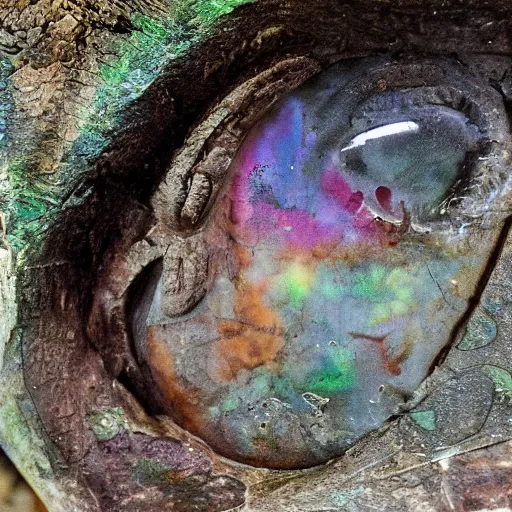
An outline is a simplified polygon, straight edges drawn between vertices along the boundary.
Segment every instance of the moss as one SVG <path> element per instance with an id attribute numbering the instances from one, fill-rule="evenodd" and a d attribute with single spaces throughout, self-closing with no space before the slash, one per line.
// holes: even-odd
<path id="1" fill-rule="evenodd" d="M 128 105 L 140 96 L 171 60 L 183 54 L 193 45 L 206 37 L 210 28 L 219 17 L 230 12 L 248 0 L 183 0 L 174 3 L 166 15 L 151 16 L 134 13 L 131 19 L 132 30 L 128 35 L 116 36 L 104 53 L 107 57 L 99 63 L 100 84 L 97 88 L 91 103 L 83 106 L 78 116 L 80 120 L 80 135 L 66 150 L 66 155 L 54 176 L 58 176 L 59 186 L 53 185 L 41 171 L 41 159 L 37 149 L 30 150 L 23 156 L 9 160 L 7 152 L 3 155 L 3 168 L 0 174 L 0 210 L 6 214 L 6 222 L 9 227 L 8 239 L 15 251 L 19 252 L 29 247 L 37 246 L 39 240 L 61 205 L 61 199 L 67 196 L 90 171 L 95 161 L 121 129 L 127 126 L 128 121 L 126 115 Z M 0 59 L 0 150 L 7 149 L 8 131 L 8 121 L 12 112 L 12 100 L 8 80 L 14 68 L 8 59 Z M 39 151 L 45 151 L 40 140 Z"/>
<path id="2" fill-rule="evenodd" d="M 19 252 L 30 244 L 37 242 L 46 225 L 48 212 L 58 205 L 59 192 L 56 187 L 46 180 L 41 170 L 44 159 L 34 150 L 32 152 L 28 143 L 23 156 L 12 157 L 14 150 L 9 139 L 9 123 L 13 117 L 13 101 L 9 79 L 14 70 L 13 66 L 5 59 L 0 59 L 0 151 L 2 167 L 0 173 L 0 211 L 4 212 L 7 229 L 7 241 L 15 251 Z M 51 140 L 51 134 L 46 134 L 46 144 Z"/>
<path id="3" fill-rule="evenodd" d="M 57 212 L 59 191 L 45 181 L 44 177 L 38 172 L 37 164 L 26 158 L 19 157 L 8 162 L 5 169 L 9 192 L 0 198 L 0 209 L 6 213 L 6 223 L 9 228 L 7 232 L 7 240 L 16 251 L 20 251 L 29 245 L 37 243 L 51 217 L 51 212 Z"/>
<path id="4" fill-rule="evenodd" d="M 199 23 L 204 24 L 208 26 L 214 23 L 218 18 L 231 12 L 236 8 L 247 3 L 252 3 L 253 0 L 198 0 L 191 3 L 193 12 L 197 14 L 197 19 Z"/>
<path id="5" fill-rule="evenodd" d="M 142 485 L 152 485 L 160 483 L 165 483 L 169 482 L 169 476 L 174 470 L 174 468 L 166 465 L 154 460 L 144 458 L 137 461 L 132 470 L 133 479 Z"/>
<path id="6" fill-rule="evenodd" d="M 99 71 L 102 83 L 97 89 L 91 106 L 84 107 L 80 115 L 85 121 L 79 137 L 69 152 L 67 167 L 76 174 L 77 167 L 82 173 L 87 171 L 90 163 L 104 150 L 120 128 L 125 127 L 128 122 L 126 118 L 127 105 L 136 100 L 170 62 L 207 36 L 211 27 L 218 18 L 229 13 L 238 6 L 248 2 L 248 0 L 201 0 L 197 1 L 183 0 L 174 4 L 166 16 L 157 17 L 135 13 L 131 19 L 133 30 L 127 37 L 116 37 L 109 50 L 111 57 L 100 64 Z M 77 176 L 70 187 L 78 180 Z"/>

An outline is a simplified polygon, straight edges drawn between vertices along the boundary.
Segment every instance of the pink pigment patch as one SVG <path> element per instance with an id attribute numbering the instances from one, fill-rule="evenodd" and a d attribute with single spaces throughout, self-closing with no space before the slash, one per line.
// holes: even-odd
<path id="1" fill-rule="evenodd" d="M 340 207 L 341 206 L 345 210 L 353 194 L 352 190 L 336 169 L 330 168 L 321 174 L 321 188 L 326 195 L 334 198 Z"/>
<path id="2" fill-rule="evenodd" d="M 352 215 L 352 225 L 362 237 L 373 237 L 376 233 L 376 228 L 374 225 L 374 217 L 368 209 L 364 205 L 364 194 L 360 191 L 353 192 L 350 186 L 335 168 L 330 168 L 323 173 L 321 177 L 321 186 L 324 194 L 335 199 L 336 203 L 340 207 L 346 212 Z"/>
<path id="3" fill-rule="evenodd" d="M 364 197 L 363 193 L 361 191 L 357 191 L 353 193 L 352 193 L 345 207 L 348 212 L 353 214 L 357 212 L 361 207 L 363 203 Z"/>
<path id="4" fill-rule="evenodd" d="M 391 190 L 387 187 L 383 186 L 379 186 L 375 191 L 375 196 L 377 200 L 380 205 L 385 211 L 389 213 L 393 213 L 392 204 L 392 194 Z"/>
<path id="5" fill-rule="evenodd" d="M 321 186 L 323 191 L 326 195 L 334 198 L 339 206 L 348 213 L 355 214 L 362 206 L 364 198 L 364 194 L 360 191 L 353 192 L 350 186 L 336 169 L 331 168 L 324 172 L 321 177 Z"/>

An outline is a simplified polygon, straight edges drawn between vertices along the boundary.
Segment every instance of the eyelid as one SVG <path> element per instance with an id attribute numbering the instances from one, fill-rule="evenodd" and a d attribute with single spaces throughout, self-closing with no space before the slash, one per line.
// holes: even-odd
<path id="1" fill-rule="evenodd" d="M 173 160 L 164 179 L 153 198 L 152 203 L 156 216 L 170 231 L 188 233 L 202 222 L 213 203 L 226 175 L 231 161 L 248 130 L 281 96 L 293 90 L 313 75 L 320 71 L 320 65 L 315 61 L 306 57 L 298 57 L 282 61 L 241 85 L 226 97 L 204 121 L 193 130 L 183 147 Z"/>

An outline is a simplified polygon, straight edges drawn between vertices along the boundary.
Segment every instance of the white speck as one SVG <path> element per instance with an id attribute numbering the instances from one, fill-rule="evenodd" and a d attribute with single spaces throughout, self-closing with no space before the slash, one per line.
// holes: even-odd
<path id="1" fill-rule="evenodd" d="M 318 344 L 315 345 L 317 346 L 315 347 L 320 348 L 320 345 Z"/>
<path id="2" fill-rule="evenodd" d="M 417 132 L 420 128 L 417 123 L 410 121 L 405 121 L 390 124 L 372 129 L 366 132 L 360 134 L 355 137 L 354 138 L 347 147 L 341 150 L 342 153 L 351 149 L 365 145 L 367 141 L 406 132 Z"/>
<path id="3" fill-rule="evenodd" d="M 292 226 L 288 226 L 284 227 L 284 230 L 288 232 L 292 231 Z"/>
<path id="4" fill-rule="evenodd" d="M 187 449 L 190 451 L 188 452 L 192 452 L 195 450 L 192 448 Z"/>
<path id="5" fill-rule="evenodd" d="M 449 460 L 445 459 L 443 459 L 439 461 L 439 465 L 440 465 L 442 470 L 445 471 L 447 471 L 448 470 L 450 465 Z"/>

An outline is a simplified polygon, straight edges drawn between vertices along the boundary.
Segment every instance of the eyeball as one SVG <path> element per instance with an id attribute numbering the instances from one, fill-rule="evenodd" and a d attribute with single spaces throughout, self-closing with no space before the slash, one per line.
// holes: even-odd
<path id="1" fill-rule="evenodd" d="M 217 146 L 217 155 L 229 156 L 229 166 L 214 179 L 198 163 L 187 179 L 177 216 L 169 225 L 180 236 L 202 241 L 202 261 L 209 261 L 206 273 L 198 260 L 196 289 L 205 290 L 198 305 L 167 317 L 146 317 L 146 362 L 167 401 L 167 414 L 183 427 L 204 440 L 221 455 L 252 465 L 285 469 L 311 467 L 340 455 L 364 435 L 382 425 L 421 384 L 476 292 L 500 229 L 482 229 L 467 222 L 468 216 L 482 220 L 494 214 L 485 207 L 491 199 L 499 204 L 499 192 L 473 188 L 484 174 L 500 180 L 510 141 L 508 122 L 501 96 L 454 61 L 436 58 L 419 60 L 376 58 L 341 62 L 286 95 L 250 128 L 237 146 L 220 128 L 215 139 L 233 142 Z M 173 295 L 164 280 L 153 295 L 153 310 Z M 164 196 L 161 190 L 154 202 L 157 212 L 163 211 Z"/>

